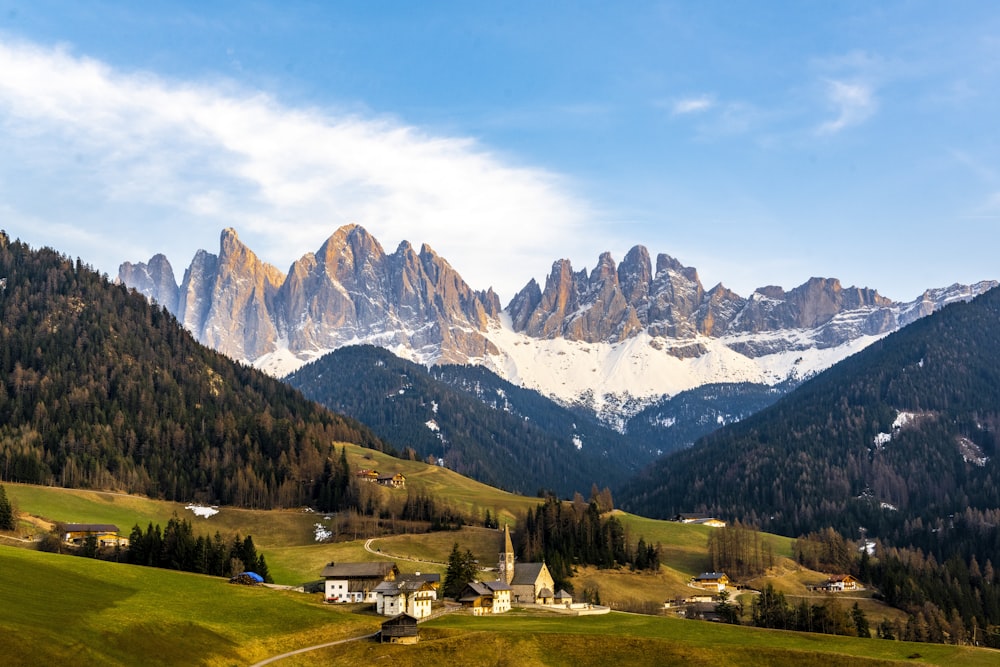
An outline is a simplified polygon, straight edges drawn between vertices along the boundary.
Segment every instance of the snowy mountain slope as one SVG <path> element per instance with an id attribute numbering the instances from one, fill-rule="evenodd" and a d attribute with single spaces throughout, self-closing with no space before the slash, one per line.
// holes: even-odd
<path id="1" fill-rule="evenodd" d="M 260 261 L 229 228 L 221 234 L 219 256 L 199 250 L 178 288 L 168 261 L 159 254 L 147 264 L 122 264 L 119 279 L 170 309 L 201 342 L 276 376 L 284 376 L 331 351 L 349 345 L 372 344 L 389 350 L 400 357 L 427 366 L 441 363 L 482 364 L 515 384 L 534 389 L 564 404 L 584 406 L 620 429 L 628 417 L 660 398 L 711 383 L 751 383 L 769 385 L 814 375 L 882 337 L 954 300 L 967 300 L 998 284 L 994 281 L 929 290 L 909 303 L 894 302 L 867 288 L 843 287 L 836 279 L 814 278 L 791 290 L 766 285 L 745 298 L 720 285 L 705 290 L 695 269 L 661 253 L 654 264 L 645 248 L 636 245 L 619 265 L 605 252 L 592 272 L 574 270 L 568 260 L 556 260 L 543 288 L 531 279 L 503 310 L 493 290 L 473 291 L 445 260 L 424 244 L 418 253 L 406 242 L 387 254 L 375 238 L 357 224 L 339 228 L 316 253 L 307 253 L 284 274 Z"/>

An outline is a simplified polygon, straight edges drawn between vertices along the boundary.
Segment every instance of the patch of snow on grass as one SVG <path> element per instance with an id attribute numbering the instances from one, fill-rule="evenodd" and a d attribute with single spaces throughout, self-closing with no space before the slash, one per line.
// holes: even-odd
<path id="1" fill-rule="evenodd" d="M 333 537 L 333 533 L 321 524 L 317 522 L 314 526 L 315 542 L 324 542 Z"/>
<path id="2" fill-rule="evenodd" d="M 184 507 L 189 510 L 190 510 L 197 516 L 207 518 L 219 513 L 218 509 L 214 507 L 209 507 L 191 504 Z"/>

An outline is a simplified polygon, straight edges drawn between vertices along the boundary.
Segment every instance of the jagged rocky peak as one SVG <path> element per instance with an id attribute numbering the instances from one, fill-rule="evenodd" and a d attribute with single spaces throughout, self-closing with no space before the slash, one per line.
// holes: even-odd
<path id="1" fill-rule="evenodd" d="M 392 255 L 387 255 L 376 238 L 358 224 L 339 227 L 315 253 L 307 253 L 292 264 L 287 275 L 261 260 L 241 242 L 235 230 L 226 228 L 221 234 L 219 255 L 198 250 L 172 303 L 180 318 L 199 340 L 239 360 L 252 362 L 287 345 L 287 351 L 302 358 L 358 340 L 368 340 L 390 347 L 411 349 L 427 360 L 465 361 L 496 351 L 483 334 L 491 318 L 499 316 L 500 303 L 494 291 L 474 292 L 448 262 L 425 244 L 418 254 L 405 240 Z M 133 286 L 152 285 L 148 268 L 124 264 L 119 273 L 122 281 Z"/>
<path id="2" fill-rule="evenodd" d="M 131 287 L 151 300 L 165 307 L 172 312 L 176 312 L 178 296 L 178 288 L 172 266 L 166 257 L 158 252 L 146 263 L 139 262 L 135 264 L 128 262 L 122 263 L 119 268 L 119 281 Z"/>

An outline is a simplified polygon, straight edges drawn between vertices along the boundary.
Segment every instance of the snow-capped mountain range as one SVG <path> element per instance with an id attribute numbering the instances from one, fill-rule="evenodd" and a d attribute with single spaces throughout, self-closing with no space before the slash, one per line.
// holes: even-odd
<path id="1" fill-rule="evenodd" d="M 709 383 L 746 382 L 772 384 L 821 371 L 881 337 L 953 301 L 967 300 L 997 285 L 996 280 L 927 290 L 911 302 L 894 302 L 867 288 L 844 287 L 835 279 L 814 278 L 790 291 L 767 285 L 745 298 L 719 285 L 705 291 L 695 270 L 662 253 L 652 262 L 646 247 L 635 246 L 619 265 L 605 252 L 592 271 L 574 271 L 568 259 L 556 261 L 543 289 L 532 278 L 504 309 L 493 290 L 474 291 L 444 259 L 425 244 L 418 253 L 405 241 L 390 255 L 366 229 L 352 224 L 338 229 L 318 250 L 294 262 L 286 274 L 258 259 L 231 228 L 222 231 L 219 255 L 198 251 L 178 286 L 170 262 L 160 254 L 145 263 L 122 263 L 118 279 L 170 310 L 198 340 L 234 358 L 281 377 L 336 348 L 368 342 L 425 365 L 445 362 L 484 365 L 515 384 L 538 390 L 564 404 L 583 403 L 612 423 L 654 400 Z"/>

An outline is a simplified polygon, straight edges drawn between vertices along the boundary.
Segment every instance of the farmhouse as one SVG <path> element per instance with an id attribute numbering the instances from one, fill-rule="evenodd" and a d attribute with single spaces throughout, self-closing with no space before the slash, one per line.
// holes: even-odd
<path id="1" fill-rule="evenodd" d="M 417 625 L 418 619 L 406 614 L 401 614 L 382 623 L 380 634 L 380 642 L 384 643 L 387 641 L 391 643 L 414 644 L 419 641 L 418 630 Z"/>
<path id="2" fill-rule="evenodd" d="M 717 572 L 706 572 L 700 574 L 691 581 L 692 585 L 696 587 L 719 592 L 724 591 L 729 583 L 729 579 L 726 574 Z"/>
<path id="3" fill-rule="evenodd" d="M 508 584 L 511 588 L 512 603 L 550 605 L 554 603 L 554 581 L 545 563 L 515 563 L 514 551 L 509 531 L 509 527 L 505 525 L 504 532 L 504 549 L 500 554 L 498 570 L 499 580 Z"/>
<path id="4" fill-rule="evenodd" d="M 463 606 L 471 608 L 474 615 L 497 614 L 509 611 L 511 607 L 511 588 L 506 582 L 498 580 L 489 582 L 469 582 L 457 598 Z"/>
<path id="5" fill-rule="evenodd" d="M 428 580 L 418 575 L 402 575 L 394 581 L 384 581 L 374 588 L 374 592 L 376 596 L 376 613 L 392 617 L 402 613 L 418 619 L 430 616 L 432 608 L 432 602 L 437 599 L 436 587 Z"/>
<path id="6" fill-rule="evenodd" d="M 99 547 L 109 547 L 119 545 L 128 546 L 128 538 L 118 536 L 119 529 L 116 525 L 108 524 L 93 524 L 71 523 L 63 525 L 64 542 L 82 546 L 88 537 L 95 537 Z"/>
<path id="7" fill-rule="evenodd" d="M 827 592 L 834 592 L 855 591 L 861 588 L 859 580 L 848 574 L 842 575 L 831 575 L 823 587 Z"/>
<path id="8" fill-rule="evenodd" d="M 324 587 L 324 599 L 328 602 L 341 603 L 356 602 L 377 602 L 375 588 L 384 581 L 394 582 L 400 573 L 394 562 L 378 561 L 376 562 L 350 563 L 331 563 L 324 568 L 321 575 L 325 580 Z"/>
<path id="9" fill-rule="evenodd" d="M 405 476 L 401 473 L 396 473 L 392 474 L 378 474 L 377 481 L 378 484 L 392 488 L 405 488 Z"/>
<path id="10" fill-rule="evenodd" d="M 727 522 L 703 513 L 679 513 L 673 519 L 674 521 L 699 525 L 706 525 L 712 527 L 725 527 Z"/>
<path id="11" fill-rule="evenodd" d="M 379 477 L 379 473 L 375 470 L 369 469 L 364 469 L 356 472 L 356 477 L 363 481 L 373 482 L 377 482 Z"/>

